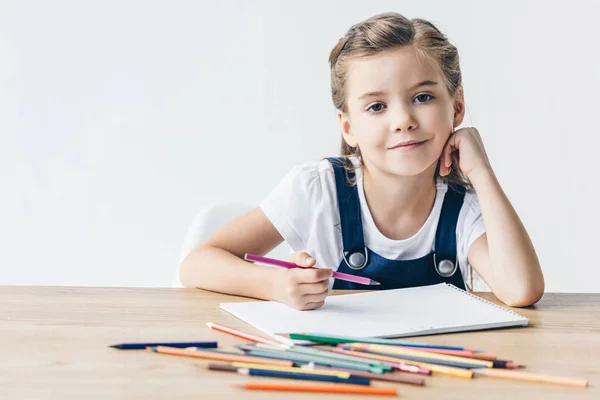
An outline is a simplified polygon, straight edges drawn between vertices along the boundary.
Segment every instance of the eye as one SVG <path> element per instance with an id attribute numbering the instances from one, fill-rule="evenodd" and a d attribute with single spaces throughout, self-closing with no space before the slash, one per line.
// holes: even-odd
<path id="1" fill-rule="evenodd" d="M 413 99 L 418 103 L 425 103 L 435 98 L 432 95 L 428 94 L 419 94 Z"/>
<path id="2" fill-rule="evenodd" d="M 385 107 L 385 105 L 381 103 L 376 103 L 372 105 L 366 110 L 371 111 L 376 113 L 382 111 Z"/>

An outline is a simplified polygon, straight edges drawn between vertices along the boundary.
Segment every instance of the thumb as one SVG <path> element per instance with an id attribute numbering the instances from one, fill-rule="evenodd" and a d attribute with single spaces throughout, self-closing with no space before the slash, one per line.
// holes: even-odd
<path id="1" fill-rule="evenodd" d="M 315 265 L 316 261 L 312 256 L 305 251 L 301 251 L 293 254 L 291 256 L 289 261 L 294 263 L 299 266 L 304 267 L 311 267 Z"/>

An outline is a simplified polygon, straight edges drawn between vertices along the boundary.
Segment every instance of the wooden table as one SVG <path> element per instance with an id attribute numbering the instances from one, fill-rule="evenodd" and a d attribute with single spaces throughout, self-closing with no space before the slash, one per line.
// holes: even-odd
<path id="1" fill-rule="evenodd" d="M 234 337 L 210 330 L 204 324 L 211 321 L 259 334 L 256 330 L 219 309 L 219 302 L 252 300 L 191 289 L 148 289 L 69 287 L 18 287 L 0 287 L 0 398 L 21 399 L 78 399 L 101 398 L 147 399 L 154 398 L 233 399 L 304 399 L 387 398 L 381 397 L 246 391 L 230 387 L 228 384 L 265 379 L 205 370 L 208 361 L 152 353 L 147 351 L 119 351 L 106 346 L 123 342 L 217 340 L 222 348 L 245 342 Z M 480 377 L 471 380 L 441 376 L 426 377 L 426 387 L 418 387 L 374 381 L 374 386 L 397 386 L 403 399 L 586 399 L 600 399 L 600 294 L 548 294 L 533 308 L 515 310 L 530 319 L 530 327 L 432 336 L 417 339 L 433 343 L 479 348 L 503 358 L 526 364 L 529 371 L 588 378 L 591 386 L 584 389 L 500 380 Z M 490 294 L 480 294 L 487 299 L 495 301 Z"/>

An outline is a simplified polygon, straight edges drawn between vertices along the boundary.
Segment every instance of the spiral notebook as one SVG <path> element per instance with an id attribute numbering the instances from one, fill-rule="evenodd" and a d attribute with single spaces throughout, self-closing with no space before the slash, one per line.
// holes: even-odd
<path id="1" fill-rule="evenodd" d="M 308 311 L 299 311 L 274 301 L 259 301 L 228 303 L 222 303 L 220 308 L 269 335 L 283 342 L 293 342 L 280 335 L 291 333 L 315 333 L 344 336 L 392 338 L 520 326 L 527 326 L 528 319 L 507 308 L 497 305 L 449 284 L 443 283 L 436 285 L 333 296 L 327 298 L 324 306 L 316 310 Z"/>

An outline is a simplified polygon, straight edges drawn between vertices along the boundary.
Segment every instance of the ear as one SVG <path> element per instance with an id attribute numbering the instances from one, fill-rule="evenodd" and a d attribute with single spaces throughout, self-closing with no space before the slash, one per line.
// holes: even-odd
<path id="1" fill-rule="evenodd" d="M 463 87 L 459 86 L 456 90 L 454 96 L 454 100 L 453 109 L 454 113 L 453 120 L 453 127 L 456 128 L 461 125 L 464 119 L 465 109 L 465 105 Z"/>
<path id="2" fill-rule="evenodd" d="M 351 147 L 356 147 L 357 145 L 356 137 L 353 135 L 352 130 L 351 124 L 347 114 L 340 110 L 337 110 L 337 115 L 344 141 Z"/>

